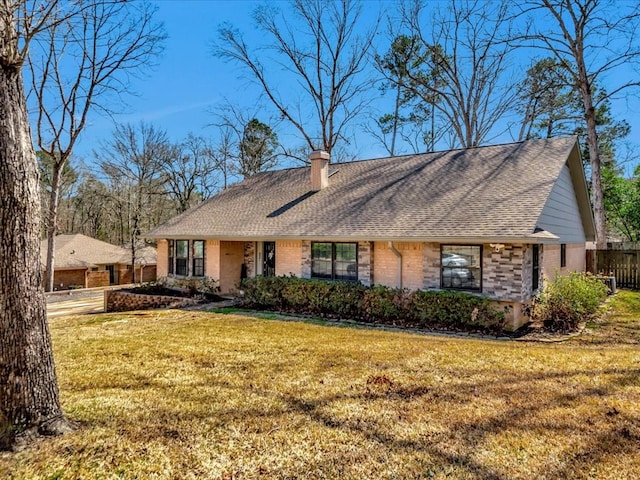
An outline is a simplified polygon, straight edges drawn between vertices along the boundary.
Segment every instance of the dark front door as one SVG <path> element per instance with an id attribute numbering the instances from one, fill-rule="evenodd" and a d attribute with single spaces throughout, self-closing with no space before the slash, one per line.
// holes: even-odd
<path id="1" fill-rule="evenodd" d="M 264 254 L 263 269 L 263 276 L 275 276 L 275 267 L 276 263 L 275 254 L 275 242 L 264 242 L 263 247 Z"/>
<path id="2" fill-rule="evenodd" d="M 113 265 L 106 265 L 105 269 L 109 271 L 109 283 L 112 285 L 116 283 L 115 278 L 115 266 Z"/>

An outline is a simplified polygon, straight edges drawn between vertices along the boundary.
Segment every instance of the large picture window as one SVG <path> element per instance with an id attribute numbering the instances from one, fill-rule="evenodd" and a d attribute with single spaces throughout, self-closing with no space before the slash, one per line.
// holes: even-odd
<path id="1" fill-rule="evenodd" d="M 314 242 L 311 246 L 311 277 L 325 279 L 349 281 L 358 281 L 357 255 L 357 243 L 344 243 Z"/>
<path id="2" fill-rule="evenodd" d="M 441 288 L 446 289 L 455 289 L 477 291 L 481 291 L 482 267 L 482 247 L 478 245 L 442 245 L 441 250 Z"/>
<path id="3" fill-rule="evenodd" d="M 168 272 L 170 275 L 183 276 L 205 276 L 205 242 L 202 240 L 169 240 L 168 263 Z"/>

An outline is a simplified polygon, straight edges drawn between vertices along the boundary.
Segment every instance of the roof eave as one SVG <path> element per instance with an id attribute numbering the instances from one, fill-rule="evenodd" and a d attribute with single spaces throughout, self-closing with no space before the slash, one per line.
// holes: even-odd
<path id="1" fill-rule="evenodd" d="M 229 236 L 183 235 L 160 236 L 148 237 L 160 240 L 170 239 L 175 240 L 208 240 L 253 242 L 254 241 L 303 241 L 326 242 L 344 242 L 367 241 L 384 242 L 421 243 L 464 244 L 485 244 L 492 243 L 515 244 L 559 244 L 559 238 L 551 234 L 543 236 L 533 233 L 529 235 L 516 235 L 510 236 L 498 235 L 476 236 L 403 236 L 381 235 L 363 237 L 355 236 L 316 235 L 312 236 L 286 235 Z"/>

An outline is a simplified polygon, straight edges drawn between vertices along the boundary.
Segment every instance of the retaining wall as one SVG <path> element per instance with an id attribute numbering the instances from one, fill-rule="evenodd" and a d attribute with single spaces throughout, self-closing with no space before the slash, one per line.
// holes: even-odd
<path id="1" fill-rule="evenodd" d="M 156 295 L 139 294 L 123 291 L 104 291 L 104 304 L 105 312 L 116 312 L 162 308 L 178 308 L 191 305 L 196 305 L 198 301 L 190 298 Z"/>

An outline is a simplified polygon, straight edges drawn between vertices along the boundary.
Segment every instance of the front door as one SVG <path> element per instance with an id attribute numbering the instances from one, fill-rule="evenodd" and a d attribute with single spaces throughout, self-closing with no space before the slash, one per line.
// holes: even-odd
<path id="1" fill-rule="evenodd" d="M 112 285 L 116 283 L 115 274 L 115 266 L 113 265 L 106 265 L 105 268 L 108 272 L 109 270 L 109 281 L 110 285 Z"/>
<path id="2" fill-rule="evenodd" d="M 264 256 L 263 267 L 263 276 L 275 276 L 275 268 L 276 262 L 275 253 L 275 242 L 264 242 L 263 247 Z"/>

